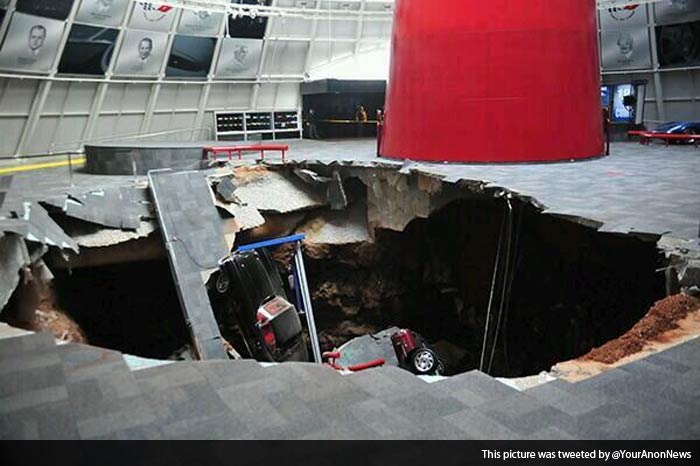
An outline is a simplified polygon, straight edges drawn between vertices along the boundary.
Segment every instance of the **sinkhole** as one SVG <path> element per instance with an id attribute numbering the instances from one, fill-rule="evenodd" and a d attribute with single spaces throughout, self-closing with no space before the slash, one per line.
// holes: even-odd
<path id="1" fill-rule="evenodd" d="M 477 369 L 502 377 L 523 377 L 549 370 L 556 363 L 575 358 L 627 332 L 666 292 L 664 274 L 658 271 L 666 265 L 655 238 L 599 232 L 592 224 L 542 213 L 534 204 L 517 197 L 487 193 L 466 193 L 448 198 L 435 207 L 397 224 L 376 209 L 379 198 L 365 178 L 349 176 L 345 179 L 347 206 L 340 212 L 324 206 L 286 214 L 265 213 L 265 226 L 237 235 L 236 244 L 302 231 L 309 235 L 303 251 L 322 350 L 333 350 L 349 340 L 394 326 L 417 331 L 439 351 L 450 375 Z M 148 358 L 165 359 L 180 351 L 190 340 L 168 263 L 162 251 L 160 257 L 69 269 L 55 269 L 51 303 L 78 324 L 90 344 Z M 347 228 L 347 240 L 327 242 L 317 232 L 330 224 L 341 238 Z M 290 261 L 289 249 L 283 247 L 270 252 L 282 268 Z M 235 338 L 229 339 L 239 353 L 246 353 Z M 357 236 L 358 224 L 367 230 L 367 237 Z M 407 190 L 419 190 L 418 184 L 409 182 Z M 138 240 L 128 247 L 138 252 Z"/>

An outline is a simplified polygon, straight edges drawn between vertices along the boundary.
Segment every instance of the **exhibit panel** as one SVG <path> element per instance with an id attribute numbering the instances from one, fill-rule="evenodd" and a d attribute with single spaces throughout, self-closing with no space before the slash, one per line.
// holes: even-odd
<path id="1" fill-rule="evenodd" d="M 119 26 L 122 22 L 130 4 L 130 0 L 82 0 L 75 19 L 78 22 L 113 27 Z"/>
<path id="2" fill-rule="evenodd" d="M 222 45 L 215 75 L 219 78 L 252 79 L 256 78 L 259 65 L 261 58 L 263 46 L 263 41 L 256 39 L 234 38 L 225 38 Z"/>
<path id="3" fill-rule="evenodd" d="M 603 70 L 625 70 L 648 69 L 652 66 L 650 45 L 649 28 L 645 25 L 632 29 L 610 30 L 601 32 L 601 42 L 602 46 L 601 59 Z"/>
<path id="4" fill-rule="evenodd" d="M 218 36 L 223 20 L 224 15 L 203 10 L 197 11 L 183 10 L 178 27 L 178 32 L 185 34 L 208 36 Z"/>
<path id="5" fill-rule="evenodd" d="M 61 38 L 66 24 L 62 21 L 43 17 L 34 16 L 16 11 L 12 14 L 9 27 L 0 51 L 0 69 L 11 71 L 16 71 L 36 73 L 47 73 L 51 70 L 57 55 Z"/>
<path id="6" fill-rule="evenodd" d="M 139 29 L 151 31 L 166 32 L 170 31 L 179 10 L 168 5 L 149 2 L 136 2 L 133 9 L 129 24 L 129 28 L 134 29 Z"/>
<path id="7" fill-rule="evenodd" d="M 168 45 L 168 34 L 159 32 L 135 30 L 128 30 L 123 41 L 117 62 L 115 71 L 115 75 L 122 76 L 146 76 L 155 77 L 160 74 L 166 54 Z"/>

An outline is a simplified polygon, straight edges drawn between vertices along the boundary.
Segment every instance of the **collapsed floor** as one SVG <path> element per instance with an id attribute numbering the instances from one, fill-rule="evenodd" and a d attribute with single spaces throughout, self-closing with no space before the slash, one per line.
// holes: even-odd
<path id="1" fill-rule="evenodd" d="M 628 331 L 667 290 L 665 275 L 658 271 L 669 265 L 652 237 L 600 233 L 594 224 L 542 214 L 533 200 L 484 190 L 476 186 L 455 186 L 418 175 L 404 175 L 392 170 L 288 169 L 275 171 L 257 167 L 214 176 L 212 186 L 229 244 L 244 244 L 250 241 L 300 232 L 308 236 L 305 246 L 308 276 L 323 349 L 333 349 L 352 338 L 395 326 L 408 327 L 424 335 L 445 359 L 449 374 L 480 368 L 493 375 L 511 377 L 531 375 L 550 368 L 558 362 L 578 357 Z M 56 306 L 77 322 L 90 343 L 146 357 L 167 358 L 189 341 L 176 290 L 162 250 L 153 252 L 160 232 L 150 227 L 145 234 L 85 247 L 67 266 L 52 267 L 55 276 Z M 51 215 L 68 232 L 75 221 L 54 210 Z M 129 250 L 129 262 L 120 265 L 115 251 Z M 222 180 L 233 181 L 232 195 L 223 196 Z M 282 265 L 291 257 L 284 248 L 275 255 Z"/>

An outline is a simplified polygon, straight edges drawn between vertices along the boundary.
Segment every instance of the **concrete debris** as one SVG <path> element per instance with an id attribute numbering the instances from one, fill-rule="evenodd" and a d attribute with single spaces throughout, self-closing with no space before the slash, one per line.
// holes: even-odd
<path id="1" fill-rule="evenodd" d="M 14 233 L 22 237 L 26 237 L 29 233 L 29 224 L 22 219 L 16 218 L 0 218 L 0 232 Z"/>
<path id="2" fill-rule="evenodd" d="M 234 193 L 237 188 L 236 187 L 232 179 L 228 177 L 222 177 L 216 185 L 216 191 L 218 195 L 222 197 L 225 201 L 230 202 L 237 202 L 238 200 Z"/>
<path id="3" fill-rule="evenodd" d="M 332 180 L 328 184 L 327 195 L 330 206 L 332 210 L 342 210 L 346 208 L 348 204 L 348 202 L 342 179 L 339 172 L 334 170 Z"/>
<path id="4" fill-rule="evenodd" d="M 48 294 L 53 279 L 53 275 L 42 259 L 40 259 L 27 266 L 22 268 L 21 274 L 22 278 L 16 291 L 17 295 L 17 300 L 15 306 L 14 318 L 19 322 L 26 323 L 30 323 L 34 321 L 34 313 L 39 307 L 44 296 Z"/>
<path id="5" fill-rule="evenodd" d="M 307 243 L 339 245 L 340 244 L 362 243 L 371 241 L 367 220 L 367 208 L 365 203 L 358 202 L 347 210 L 335 211 L 324 211 L 312 216 L 301 226 L 297 229 L 296 233 L 301 233 L 305 234 Z"/>
<path id="6" fill-rule="evenodd" d="M 43 203 L 62 209 L 65 214 L 71 217 L 94 223 L 108 227 L 134 230 L 138 228 L 142 219 L 152 218 L 152 212 L 146 189 L 127 187 L 108 187 L 85 192 L 74 191 L 62 196 L 47 199 Z"/>
<path id="7" fill-rule="evenodd" d="M 293 173 L 303 181 L 309 184 L 315 185 L 318 187 L 326 184 L 331 181 L 331 178 L 326 177 L 322 176 L 311 170 L 298 168 L 293 170 Z"/>
<path id="8" fill-rule="evenodd" d="M 318 190 L 296 178 L 291 178 L 280 172 L 264 170 L 264 172 L 256 171 L 253 176 L 239 176 L 240 171 L 236 171 L 236 179 L 239 184 L 236 195 L 243 204 L 253 206 L 262 212 L 286 213 L 320 207 L 327 204 L 325 197 Z"/>
<path id="9" fill-rule="evenodd" d="M 214 204 L 224 216 L 231 216 L 235 221 L 235 227 L 232 231 L 228 231 L 228 226 L 224 226 L 227 234 L 241 232 L 257 228 L 264 224 L 265 220 L 260 211 L 253 206 L 246 205 L 236 196 L 235 192 L 237 188 L 231 173 L 227 172 L 220 174 L 207 176 L 208 183 L 211 189 L 212 199 Z"/>
<path id="10" fill-rule="evenodd" d="M 261 213 L 254 207 L 250 206 L 244 206 L 236 204 L 228 204 L 215 199 L 214 204 L 219 208 L 235 219 L 235 222 L 237 226 L 236 232 L 240 232 L 250 230 L 258 227 L 264 224 L 265 220 Z"/>
<path id="11" fill-rule="evenodd" d="M 700 286 L 700 260 L 691 260 L 681 266 L 679 272 L 679 284 L 683 287 L 687 287 Z"/>
<path id="12" fill-rule="evenodd" d="M 405 176 L 394 171 L 380 170 L 371 172 L 365 171 L 360 174 L 360 178 L 368 188 L 368 222 L 371 232 L 376 228 L 384 228 L 402 232 L 410 222 L 417 218 L 428 218 L 430 214 L 454 200 L 464 197 L 464 193 L 452 185 L 441 185 L 438 180 L 429 179 L 421 175 Z"/>
<path id="13" fill-rule="evenodd" d="M 125 243 L 147 237 L 157 230 L 157 224 L 152 221 L 141 221 L 138 227 L 134 230 L 127 230 L 103 228 L 83 225 L 83 227 L 66 228 L 67 231 L 81 248 L 97 248 L 110 246 Z"/>
<path id="14" fill-rule="evenodd" d="M 64 232 L 59 225 L 55 223 L 46 210 L 37 203 L 25 202 L 23 205 L 23 212 L 16 214 L 23 220 L 27 222 L 28 226 L 27 240 L 57 247 L 63 250 L 69 249 L 77 253 L 78 249 L 77 243 Z"/>
<path id="15" fill-rule="evenodd" d="M 11 233 L 6 233 L 0 237 L 0 313 L 6 305 L 20 281 L 20 271 L 31 264 L 31 259 L 24 240 L 21 236 Z"/>

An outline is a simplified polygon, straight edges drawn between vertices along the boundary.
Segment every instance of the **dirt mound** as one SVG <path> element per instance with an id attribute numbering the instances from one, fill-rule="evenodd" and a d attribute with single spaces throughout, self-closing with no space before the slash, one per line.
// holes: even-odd
<path id="1" fill-rule="evenodd" d="M 678 322 L 692 312 L 700 309 L 700 299 L 681 295 L 674 295 L 657 302 L 647 314 L 630 330 L 620 337 L 592 350 L 579 359 L 612 364 L 625 357 L 641 351 L 649 342 L 653 341 L 669 330 L 678 329 Z"/>

